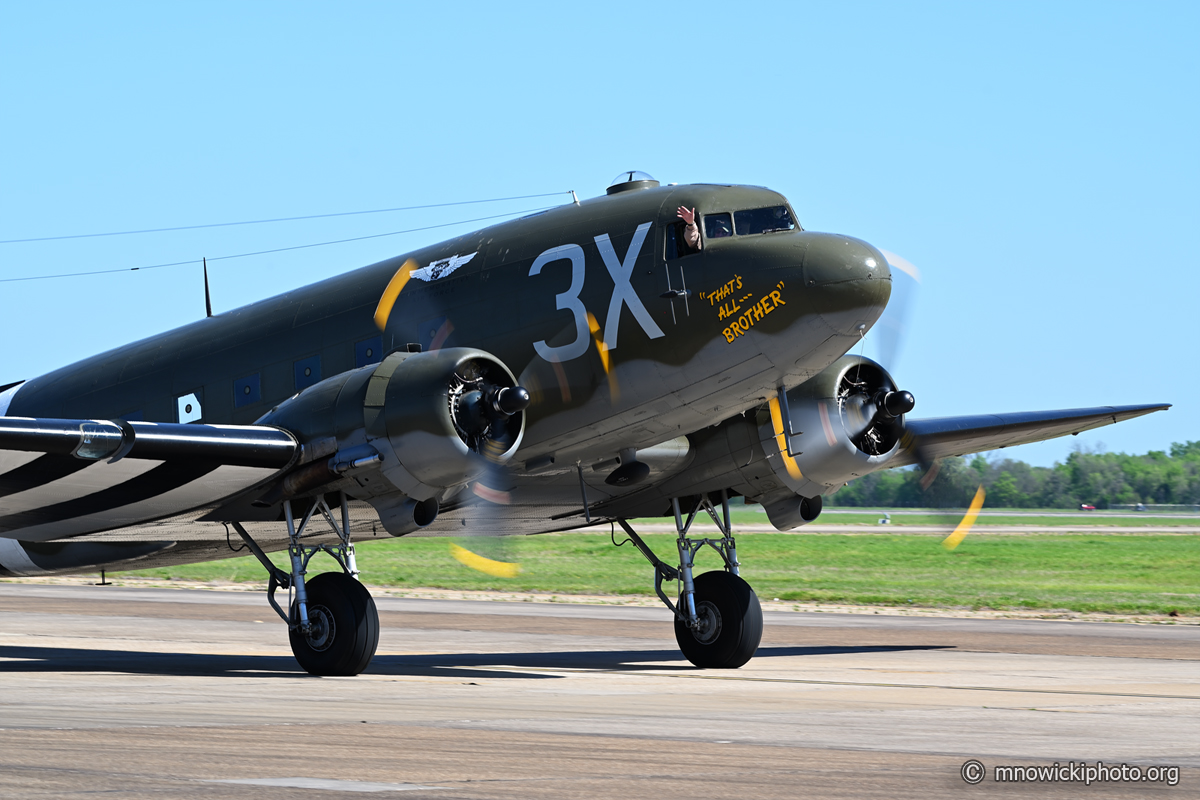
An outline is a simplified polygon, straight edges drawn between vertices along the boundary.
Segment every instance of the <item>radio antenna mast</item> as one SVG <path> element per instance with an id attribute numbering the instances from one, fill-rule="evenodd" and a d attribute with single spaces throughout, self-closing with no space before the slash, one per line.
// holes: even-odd
<path id="1" fill-rule="evenodd" d="M 213 317 L 211 299 L 208 276 L 207 269 L 206 257 L 203 257 L 203 268 L 206 316 Z"/>

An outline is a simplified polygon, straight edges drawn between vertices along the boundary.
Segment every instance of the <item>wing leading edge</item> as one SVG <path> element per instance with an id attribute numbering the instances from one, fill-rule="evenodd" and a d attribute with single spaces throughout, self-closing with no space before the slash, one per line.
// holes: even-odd
<path id="1" fill-rule="evenodd" d="M 1078 409 L 961 416 L 905 421 L 906 442 L 901 451 L 888 463 L 888 467 L 899 467 L 952 456 L 957 456 L 1045 440 L 1104 426 L 1170 408 L 1170 404 L 1149 404 L 1143 405 L 1112 406 Z"/>

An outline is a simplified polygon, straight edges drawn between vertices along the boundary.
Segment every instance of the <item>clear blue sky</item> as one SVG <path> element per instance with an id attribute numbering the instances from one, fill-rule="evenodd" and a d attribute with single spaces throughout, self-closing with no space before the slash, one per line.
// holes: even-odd
<path id="1" fill-rule="evenodd" d="M 916 417 L 1149 402 L 1174 402 L 1174 410 L 1072 438 L 1006 451 L 1037 465 L 1063 460 L 1074 445 L 1137 453 L 1200 437 L 1200 380 L 1197 376 L 1200 95 L 1200 6 L 1194 3 L 678 4 L 324 4 L 11 3 L 0 6 L 0 153 L 0 239 L 177 226 L 574 190 L 596 196 L 619 170 L 644 169 L 664 182 L 734 182 L 767 185 L 788 195 L 806 228 L 851 234 L 908 258 L 924 273 L 895 377 L 917 396 Z M 26 378 L 203 315 L 200 269 L 186 266 L 111 275 L 0 283 L 0 383 Z M 546 199 L 504 204 L 135 236 L 0 245 L 0 279 L 157 264 L 394 231 L 537 207 Z M 479 226 L 474 224 L 210 264 L 216 310 L 225 310 Z"/>

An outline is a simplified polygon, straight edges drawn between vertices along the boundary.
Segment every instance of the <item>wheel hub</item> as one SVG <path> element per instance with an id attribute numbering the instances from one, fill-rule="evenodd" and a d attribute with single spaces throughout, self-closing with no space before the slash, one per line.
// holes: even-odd
<path id="1" fill-rule="evenodd" d="M 336 636 L 336 623 L 330 611 L 324 605 L 310 605 L 308 608 L 309 628 L 305 635 L 309 647 L 316 652 L 323 652 L 331 646 Z"/>
<path id="2" fill-rule="evenodd" d="M 697 624 L 692 631 L 694 637 L 699 643 L 707 645 L 717 640 L 722 630 L 722 621 L 720 611 L 712 602 L 705 600 L 699 602 L 696 606 Z"/>

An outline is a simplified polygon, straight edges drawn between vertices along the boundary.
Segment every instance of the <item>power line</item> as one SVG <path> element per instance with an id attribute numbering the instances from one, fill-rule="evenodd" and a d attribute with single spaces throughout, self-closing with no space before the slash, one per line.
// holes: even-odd
<path id="1" fill-rule="evenodd" d="M 379 209 L 253 220 L 216 223 L 148 229 L 53 236 L 5 240 L 0 240 L 0 244 L 25 243 L 115 236 L 177 231 L 304 220 L 427 209 L 548 197 L 571 193 L 570 191 L 558 192 L 509 197 Z"/>
<path id="2" fill-rule="evenodd" d="M 207 260 L 223 260 L 268 254 L 335 244 L 366 240 L 457 225 L 477 222 L 506 217 L 534 213 L 556 207 L 554 205 L 520 211 L 511 212 L 455 222 L 439 224 L 386 233 L 369 235 L 344 239 L 271 249 L 239 254 L 213 257 Z"/>
<path id="3" fill-rule="evenodd" d="M 245 253 L 211 257 L 206 260 L 214 261 L 241 258 L 330 245 L 385 237 L 440 228 L 544 211 L 557 206 L 548 206 L 477 218 L 364 236 L 299 245 Z M 0 283 L 39 280 L 118 273 L 132 271 L 149 270 L 201 263 L 199 258 L 190 260 L 143 266 L 47 275 L 39 275 L 0 279 Z"/>

